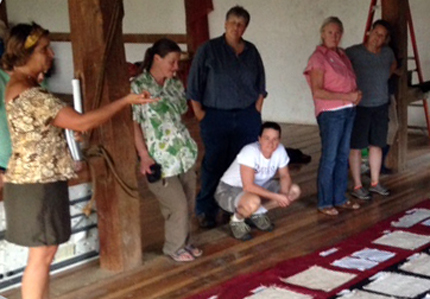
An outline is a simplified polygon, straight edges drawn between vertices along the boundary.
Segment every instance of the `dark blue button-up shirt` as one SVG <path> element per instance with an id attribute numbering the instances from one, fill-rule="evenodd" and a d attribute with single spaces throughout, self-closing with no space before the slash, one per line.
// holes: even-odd
<path id="1" fill-rule="evenodd" d="M 260 95 L 266 96 L 265 78 L 264 67 L 258 51 L 252 43 L 245 41 L 245 46 L 244 50 L 241 54 L 237 55 L 232 47 L 227 44 L 224 35 L 208 41 L 199 48 L 193 60 L 191 68 L 188 77 L 187 98 L 201 103 L 203 107 L 227 110 L 236 109 L 242 109 L 250 106 L 256 102 Z"/>

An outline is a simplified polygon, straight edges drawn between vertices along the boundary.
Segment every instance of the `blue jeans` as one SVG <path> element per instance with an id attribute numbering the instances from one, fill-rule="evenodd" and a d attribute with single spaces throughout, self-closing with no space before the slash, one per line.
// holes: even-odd
<path id="1" fill-rule="evenodd" d="M 318 198 L 318 209 L 342 205 L 347 201 L 345 194 L 348 182 L 348 160 L 350 149 L 350 144 L 351 134 L 353 126 L 355 114 L 355 108 L 347 108 L 339 110 L 323 112 L 318 115 L 317 120 L 319 126 L 322 148 L 317 180 Z"/>
<path id="2" fill-rule="evenodd" d="M 212 109 L 206 109 L 206 114 L 204 118 L 200 123 L 200 132 L 205 149 L 205 154 L 202 162 L 201 171 L 201 190 L 196 199 L 195 211 L 197 216 L 204 213 L 208 218 L 214 219 L 218 211 L 218 206 L 214 198 L 215 192 L 221 177 L 231 164 L 239 153 L 243 146 L 258 140 L 258 136 L 261 125 L 261 114 L 257 112 L 254 104 L 245 109 L 230 110 Z"/>

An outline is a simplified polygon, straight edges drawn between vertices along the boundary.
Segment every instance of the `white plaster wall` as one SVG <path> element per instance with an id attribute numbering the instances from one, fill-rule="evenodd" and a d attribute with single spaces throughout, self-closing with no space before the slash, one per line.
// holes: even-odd
<path id="1" fill-rule="evenodd" d="M 123 23 L 123 29 L 125 33 L 169 33 L 184 34 L 186 31 L 184 0 L 123 0 L 124 5 L 125 17 Z"/>
<path id="2" fill-rule="evenodd" d="M 277 121 L 295 123 L 315 123 L 313 105 L 309 88 L 302 74 L 304 68 L 310 55 L 319 41 L 319 28 L 323 20 L 329 16 L 337 16 L 343 21 L 345 31 L 341 46 L 345 47 L 362 42 L 370 1 L 362 0 L 265 0 L 263 5 L 262 0 L 213 0 L 215 10 L 209 16 L 211 38 L 223 34 L 225 14 L 229 8 L 237 4 L 244 6 L 251 13 L 251 22 L 245 34 L 244 38 L 254 43 L 259 50 L 264 62 L 266 70 L 268 96 L 263 111 L 263 118 Z M 410 0 L 411 7 L 423 70 L 425 79 L 430 80 L 430 52 L 428 32 L 430 9 L 430 2 L 426 0 Z M 409 112 L 409 123 L 413 125 L 425 125 L 422 108 L 411 108 Z M 380 17 L 380 7 L 375 14 L 375 20 Z"/>
<path id="3" fill-rule="evenodd" d="M 71 94 L 72 90 L 71 81 L 74 75 L 73 60 L 72 51 L 72 47 L 70 42 L 52 42 L 51 44 L 55 54 L 54 69 L 52 75 L 48 80 L 48 85 L 50 90 L 54 92 L 65 93 Z"/>
<path id="4" fill-rule="evenodd" d="M 251 13 L 251 20 L 244 37 L 255 44 L 259 50 L 264 62 L 266 71 L 268 96 L 264 105 L 263 118 L 277 121 L 299 123 L 315 123 L 313 104 L 309 88 L 302 73 L 311 54 L 320 41 L 319 28 L 323 20 L 329 16 L 337 16 L 343 21 L 345 29 L 342 45 L 347 46 L 361 41 L 363 36 L 367 13 L 370 1 L 344 0 L 340 1 L 328 0 L 292 0 L 288 1 L 282 0 L 265 0 L 263 6 L 261 1 L 239 0 L 214 0 L 215 11 L 210 15 L 211 36 L 222 34 L 226 10 L 237 3 L 244 6 Z"/>
<path id="5" fill-rule="evenodd" d="M 125 33 L 185 33 L 186 28 L 185 23 L 185 12 L 183 0 L 123 0 L 125 14 L 126 16 L 123 21 L 123 29 Z M 69 22 L 68 5 L 68 0 L 7 0 L 7 11 L 9 21 L 13 23 L 35 21 L 52 31 L 59 32 L 70 32 Z"/>
<path id="6" fill-rule="evenodd" d="M 278 121 L 300 123 L 315 123 L 313 108 L 310 92 L 302 73 L 309 57 L 319 42 L 319 28 L 323 19 L 331 15 L 337 16 L 343 21 L 345 29 L 342 46 L 346 47 L 362 41 L 370 0 L 213 0 L 214 10 L 209 16 L 211 38 L 223 34 L 225 14 L 229 8 L 237 4 L 242 5 L 251 12 L 251 22 L 244 37 L 255 44 L 261 53 L 266 69 L 268 95 L 263 112 L 263 118 Z M 123 23 L 124 33 L 185 33 L 185 16 L 183 0 L 124 0 L 125 17 Z M 22 22 L 35 21 L 55 32 L 69 32 L 67 0 L 8 0 L 7 5 L 10 22 Z M 430 79 L 430 46 L 428 34 L 428 17 L 430 13 L 430 0 L 410 0 L 425 78 Z M 60 92 L 71 92 L 70 81 L 73 74 L 70 43 L 53 43 L 56 54 L 57 71 L 49 83 L 52 90 Z M 144 52 L 149 45 L 126 44 L 126 55 L 128 61 L 134 62 L 142 59 Z M 410 112 L 410 122 L 414 124 L 424 124 L 422 110 L 414 108 Z"/>
<path id="7" fill-rule="evenodd" d="M 68 1 L 64 0 L 6 0 L 7 11 L 8 17 L 8 21 L 13 24 L 21 22 L 30 22 L 34 21 L 51 31 L 60 32 L 69 32 L 70 30 L 69 24 Z"/>
<path id="8" fill-rule="evenodd" d="M 123 33 L 165 33 L 184 34 L 186 30 L 185 19 L 185 10 L 183 0 L 123 0 L 125 16 L 123 20 Z M 34 21 L 53 32 L 70 32 L 69 22 L 68 5 L 67 0 L 8 0 L 7 5 L 8 19 L 11 24 Z M 53 49 L 56 54 L 55 63 L 55 72 L 48 82 L 49 87 L 53 92 L 72 93 L 71 80 L 73 77 L 73 61 L 71 44 L 67 42 L 52 42 Z M 152 45 L 145 44 L 126 44 L 125 48 L 127 61 L 133 62 L 142 60 L 146 49 Z M 186 45 L 180 45 L 183 50 L 186 50 Z"/>
<path id="9" fill-rule="evenodd" d="M 418 49 L 424 80 L 430 80 L 430 37 L 428 33 L 428 30 L 430 22 L 429 18 L 430 12 L 430 1 L 422 0 L 410 0 L 411 11 L 417 42 Z M 426 127 L 424 110 L 420 107 L 409 107 L 408 112 L 408 124 L 412 126 Z M 414 61 L 410 59 L 408 69 L 415 69 L 416 67 Z M 409 56 L 413 56 L 410 40 L 409 42 Z M 413 83 L 417 83 L 417 76 L 415 73 L 412 79 L 414 79 Z"/>
<path id="10" fill-rule="evenodd" d="M 7 3 L 7 12 L 10 25 L 22 22 L 36 22 L 53 32 L 70 32 L 69 21 L 68 6 L 67 1 L 49 0 L 9 0 Z M 55 61 L 55 73 L 48 81 L 49 88 L 55 92 L 71 93 L 72 90 L 70 81 L 73 77 L 73 61 L 70 43 L 57 43 L 53 42 L 52 47 L 56 54 Z"/>

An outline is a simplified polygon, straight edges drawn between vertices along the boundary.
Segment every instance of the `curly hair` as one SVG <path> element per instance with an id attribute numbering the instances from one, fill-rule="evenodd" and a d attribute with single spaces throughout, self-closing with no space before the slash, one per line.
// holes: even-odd
<path id="1" fill-rule="evenodd" d="M 10 33 L 5 46 L 5 51 L 2 57 L 2 63 L 3 69 L 8 70 L 12 70 L 16 66 L 21 66 L 25 65 L 36 47 L 40 38 L 48 35 L 49 31 L 43 28 L 39 25 L 33 22 L 32 24 L 19 24 L 13 27 L 10 31 Z"/>

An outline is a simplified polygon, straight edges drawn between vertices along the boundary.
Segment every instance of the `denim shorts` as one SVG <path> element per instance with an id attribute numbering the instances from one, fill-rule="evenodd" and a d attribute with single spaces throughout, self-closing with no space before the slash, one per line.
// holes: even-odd
<path id="1" fill-rule="evenodd" d="M 232 186 L 220 181 L 217 188 L 214 196 L 217 203 L 218 203 L 219 207 L 228 212 L 234 213 L 244 192 L 242 187 Z M 280 189 L 280 185 L 278 180 L 272 179 L 265 183 L 262 187 L 272 192 L 278 193 Z"/>

